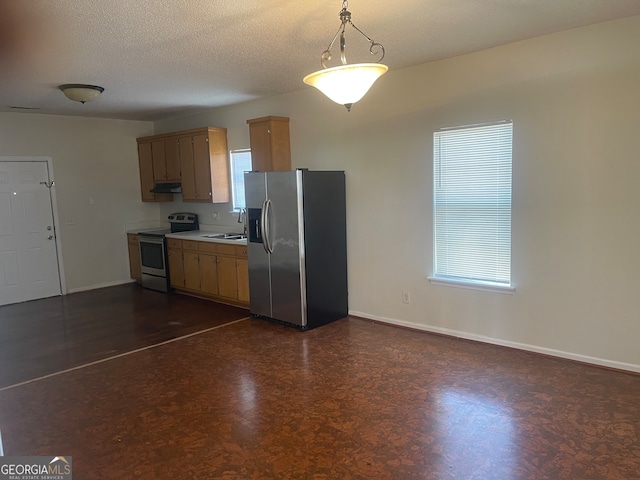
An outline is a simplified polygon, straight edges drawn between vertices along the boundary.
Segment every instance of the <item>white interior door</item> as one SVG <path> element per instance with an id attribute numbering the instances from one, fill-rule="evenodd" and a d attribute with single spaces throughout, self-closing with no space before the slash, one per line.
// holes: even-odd
<path id="1" fill-rule="evenodd" d="M 60 295 L 61 289 L 52 206 L 48 165 L 46 161 L 0 161 L 0 305 Z"/>

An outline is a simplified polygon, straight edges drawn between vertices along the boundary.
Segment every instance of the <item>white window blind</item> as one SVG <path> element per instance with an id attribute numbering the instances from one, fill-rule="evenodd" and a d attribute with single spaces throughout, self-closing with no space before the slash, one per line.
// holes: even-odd
<path id="1" fill-rule="evenodd" d="M 509 287 L 511 283 L 511 203 L 512 179 L 512 139 L 513 125 L 511 121 L 493 124 L 454 128 L 434 132 L 434 278 L 438 279 Z"/>
<path id="2" fill-rule="evenodd" d="M 244 172 L 252 170 L 251 153 L 250 149 L 245 149 L 241 150 L 231 150 L 230 155 L 231 174 L 232 186 L 233 209 L 238 210 L 246 207 L 245 202 L 244 177 Z"/>

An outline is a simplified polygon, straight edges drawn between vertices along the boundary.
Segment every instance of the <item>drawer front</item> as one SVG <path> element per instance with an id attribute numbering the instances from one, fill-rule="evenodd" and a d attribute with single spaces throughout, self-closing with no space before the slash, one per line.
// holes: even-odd
<path id="1" fill-rule="evenodd" d="M 225 244 L 219 243 L 217 246 L 217 252 L 221 254 L 234 256 L 236 255 L 236 251 L 235 250 L 236 246 L 234 245 Z"/>
<path id="2" fill-rule="evenodd" d="M 235 255 L 239 257 L 247 257 L 247 246 L 236 246 L 235 249 L 236 250 Z"/>
<path id="3" fill-rule="evenodd" d="M 168 248 L 178 249 L 182 249 L 182 240 L 177 239 L 173 238 L 168 238 L 167 241 Z"/>
<path id="4" fill-rule="evenodd" d="M 216 243 L 210 242 L 198 242 L 198 249 L 200 252 L 209 253 L 217 253 L 217 247 Z"/>
<path id="5" fill-rule="evenodd" d="M 184 250 L 197 251 L 198 249 L 198 244 L 199 242 L 191 240 L 182 240 L 182 247 Z"/>

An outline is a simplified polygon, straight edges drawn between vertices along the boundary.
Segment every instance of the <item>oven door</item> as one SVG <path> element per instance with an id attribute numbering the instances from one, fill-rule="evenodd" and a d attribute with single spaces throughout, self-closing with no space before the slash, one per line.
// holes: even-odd
<path id="1" fill-rule="evenodd" d="M 167 277 L 165 242 L 164 237 L 152 237 L 141 234 L 139 236 L 139 243 L 141 263 L 141 270 L 143 274 L 151 275 L 161 277 Z"/>

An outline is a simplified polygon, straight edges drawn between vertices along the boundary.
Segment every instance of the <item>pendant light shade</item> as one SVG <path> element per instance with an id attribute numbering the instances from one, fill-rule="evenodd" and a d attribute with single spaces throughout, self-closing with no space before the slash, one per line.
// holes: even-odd
<path id="1" fill-rule="evenodd" d="M 346 45 L 345 30 L 348 25 L 363 36 L 370 44 L 369 50 L 371 54 L 382 53 L 379 62 L 384 58 L 385 51 L 382 44 L 375 42 L 354 25 L 351 20 L 351 13 L 347 9 L 348 5 L 347 0 L 344 0 L 342 9 L 339 14 L 341 22 L 340 26 L 326 50 L 321 54 L 321 62 L 323 69 L 305 76 L 302 82 L 317 88 L 329 98 L 335 102 L 344 105 L 349 112 L 354 102 L 361 100 L 378 78 L 388 71 L 388 67 L 380 63 L 370 63 L 348 64 L 345 49 Z M 340 37 L 341 66 L 328 68 L 326 64 L 332 58 L 331 49 L 338 37 Z"/>
<path id="2" fill-rule="evenodd" d="M 58 87 L 64 94 L 70 100 L 82 103 L 92 101 L 99 97 L 102 92 L 104 92 L 104 88 L 99 86 L 82 84 L 65 84 Z"/>
<path id="3" fill-rule="evenodd" d="M 344 65 L 321 70 L 308 75 L 303 79 L 304 83 L 317 88 L 330 99 L 337 103 L 345 106 L 349 112 L 352 104 L 360 100 L 368 91 L 377 79 L 387 71 L 388 67 L 385 65 L 374 63 L 363 63 L 359 64 Z"/>

